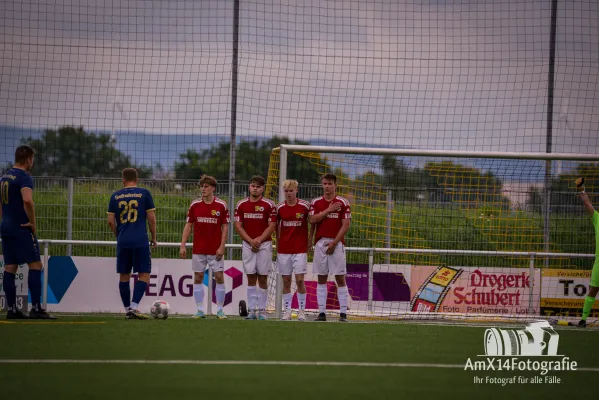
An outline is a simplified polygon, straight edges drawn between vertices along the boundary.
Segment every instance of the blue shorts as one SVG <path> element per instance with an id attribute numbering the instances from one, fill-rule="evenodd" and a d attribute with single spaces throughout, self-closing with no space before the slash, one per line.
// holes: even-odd
<path id="1" fill-rule="evenodd" d="M 2 247 L 5 265 L 13 265 L 28 264 L 41 261 L 38 241 L 36 236 L 30 230 L 23 230 L 25 231 L 16 235 L 2 236 Z"/>
<path id="2" fill-rule="evenodd" d="M 136 273 L 151 273 L 151 254 L 149 246 L 133 248 L 121 248 L 117 246 L 117 273 L 122 274 L 130 274 L 132 270 Z"/>

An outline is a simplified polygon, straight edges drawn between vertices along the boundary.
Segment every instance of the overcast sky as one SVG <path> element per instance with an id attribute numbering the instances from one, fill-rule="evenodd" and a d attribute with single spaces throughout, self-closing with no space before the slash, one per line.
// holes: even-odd
<path id="1" fill-rule="evenodd" d="M 551 0 L 386 0 L 311 0 L 241 0 L 237 134 L 270 137 L 276 134 L 304 140 L 326 139 L 342 143 L 357 142 L 384 146 L 456 150 L 545 151 L 548 61 Z M 82 125 L 91 130 L 178 134 L 230 134 L 233 1 L 228 0 L 200 1 L 3 0 L 0 5 L 0 124 L 22 127 L 54 128 L 64 124 Z M 554 152 L 599 153 L 599 6 L 595 0 L 559 0 L 554 137 Z"/>

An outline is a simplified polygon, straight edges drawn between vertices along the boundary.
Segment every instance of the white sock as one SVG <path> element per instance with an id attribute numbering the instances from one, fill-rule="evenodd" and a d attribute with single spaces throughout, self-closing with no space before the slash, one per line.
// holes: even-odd
<path id="1" fill-rule="evenodd" d="M 263 312 L 265 311 L 267 299 L 267 290 L 258 287 L 258 309 Z"/>
<path id="2" fill-rule="evenodd" d="M 297 293 L 298 301 L 300 310 L 305 310 L 306 298 L 306 293 Z"/>
<path id="3" fill-rule="evenodd" d="M 291 306 L 292 298 L 292 294 L 290 293 L 285 293 L 283 294 L 284 306 L 284 310 L 286 311 L 290 310 Z"/>
<path id="4" fill-rule="evenodd" d="M 347 313 L 347 309 L 349 293 L 347 286 L 343 286 L 345 287 L 338 287 L 337 292 L 337 294 L 340 306 L 340 313 Z"/>
<path id="5" fill-rule="evenodd" d="M 197 306 L 197 310 L 203 312 L 204 310 L 203 302 L 204 298 L 204 285 L 202 284 L 194 284 L 193 289 L 193 293 L 195 301 Z"/>
<path id="6" fill-rule="evenodd" d="M 255 312 L 257 305 L 257 296 L 258 298 L 256 286 L 248 286 L 247 288 L 248 308 L 248 312 L 251 313 Z"/>
<path id="7" fill-rule="evenodd" d="M 223 284 L 219 284 L 217 283 L 216 285 L 215 294 L 217 302 L 217 311 L 221 311 L 223 307 L 224 303 L 225 295 L 225 286 L 223 282 Z"/>
<path id="8" fill-rule="evenodd" d="M 326 311 L 327 289 L 327 285 L 325 284 L 318 284 L 317 287 L 317 300 L 319 309 L 319 313 L 325 313 Z"/>
<path id="9" fill-rule="evenodd" d="M 130 309 L 133 310 L 137 310 L 139 305 L 138 303 L 133 303 L 133 301 L 130 305 Z"/>

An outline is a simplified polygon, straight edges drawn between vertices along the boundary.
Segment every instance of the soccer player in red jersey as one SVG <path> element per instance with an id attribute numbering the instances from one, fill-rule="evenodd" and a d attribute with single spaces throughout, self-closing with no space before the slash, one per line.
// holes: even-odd
<path id="1" fill-rule="evenodd" d="M 275 206 L 274 202 L 263 197 L 265 182 L 264 178 L 260 176 L 253 176 L 250 182 L 249 189 L 250 195 L 237 203 L 235 210 L 235 228 L 242 240 L 242 257 L 244 269 L 248 280 L 247 292 L 249 313 L 246 319 L 254 319 L 266 320 L 265 310 L 267 299 L 267 286 L 268 276 L 272 267 L 272 245 L 271 238 L 276 226 L 275 216 L 272 212 Z M 256 282 L 260 286 L 256 291 Z"/>
<path id="2" fill-rule="evenodd" d="M 297 180 L 286 180 L 283 185 L 285 200 L 277 205 L 274 211 L 277 222 L 277 258 L 278 272 L 282 275 L 283 283 L 284 314 L 281 320 L 291 320 L 291 306 L 292 296 L 291 292 L 292 274 L 295 273 L 299 308 L 298 320 L 305 321 L 306 288 L 304 282 L 304 276 L 307 271 L 307 256 L 310 240 L 308 233 L 308 216 L 310 209 L 310 203 L 297 198 L 298 184 Z"/>
<path id="3" fill-rule="evenodd" d="M 313 272 L 318 275 L 317 298 L 319 310 L 318 321 L 326 321 L 326 314 L 327 282 L 329 273 L 334 275 L 337 285 L 338 298 L 340 306 L 340 316 L 339 320 L 343 322 L 347 321 L 347 308 L 349 293 L 346 283 L 346 261 L 344 241 L 344 237 L 350 226 L 351 212 L 348 200 L 336 194 L 336 178 L 334 174 L 327 173 L 321 177 L 323 196 L 316 198 L 311 202 L 310 217 L 310 223 L 315 225 L 315 238 L 313 268 Z"/>
<path id="4" fill-rule="evenodd" d="M 183 231 L 180 249 L 180 256 L 185 260 L 187 253 L 185 247 L 193 227 L 193 244 L 192 267 L 194 274 L 194 296 L 197 306 L 197 312 L 193 317 L 198 318 L 205 318 L 204 305 L 204 287 L 203 282 L 205 269 L 211 268 L 216 282 L 215 294 L 217 302 L 217 318 L 226 319 L 223 309 L 225 295 L 224 274 L 223 276 L 224 262 L 223 258 L 228 230 L 229 215 L 226 202 L 213 195 L 216 188 L 216 179 L 210 176 L 202 175 L 199 184 L 202 195 L 201 199 L 194 200 L 189 207 L 186 224 Z"/>

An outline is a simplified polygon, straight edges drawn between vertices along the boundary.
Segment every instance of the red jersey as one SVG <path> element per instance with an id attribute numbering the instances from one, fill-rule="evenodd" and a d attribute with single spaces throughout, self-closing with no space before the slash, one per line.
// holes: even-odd
<path id="1" fill-rule="evenodd" d="M 279 242 L 277 245 L 277 252 L 281 254 L 292 254 L 307 253 L 308 229 L 308 214 L 310 210 L 310 205 L 307 201 L 298 199 L 297 203 L 291 207 L 285 202 L 279 203 L 276 207 L 275 213 L 279 226 Z"/>
<path id="2" fill-rule="evenodd" d="M 188 211 L 187 220 L 188 223 L 193 223 L 194 228 L 193 235 L 193 254 L 211 255 L 215 255 L 221 243 L 222 231 L 222 225 L 229 224 L 229 216 L 226 202 L 215 196 L 213 200 L 210 204 L 204 202 L 201 198 L 192 202 Z"/>
<path id="3" fill-rule="evenodd" d="M 236 222 L 240 222 L 248 235 L 253 239 L 258 237 L 265 231 L 269 224 L 269 222 L 276 222 L 275 216 L 271 214 L 275 206 L 274 202 L 268 199 L 262 198 L 256 202 L 252 202 L 249 197 L 238 202 L 235 209 L 234 216 Z M 272 237 L 268 237 L 265 241 L 270 241 Z"/>
<path id="4" fill-rule="evenodd" d="M 322 237 L 334 239 L 342 226 L 342 220 L 347 219 L 351 219 L 350 203 L 344 198 L 340 196 L 335 196 L 331 202 L 325 200 L 322 196 L 315 199 L 311 202 L 310 216 L 321 213 L 323 211 L 328 208 L 331 203 L 341 203 L 341 209 L 337 212 L 331 212 L 321 222 L 316 225 L 315 239 L 315 243 L 319 241 Z M 345 244 L 344 239 L 341 241 Z"/>

